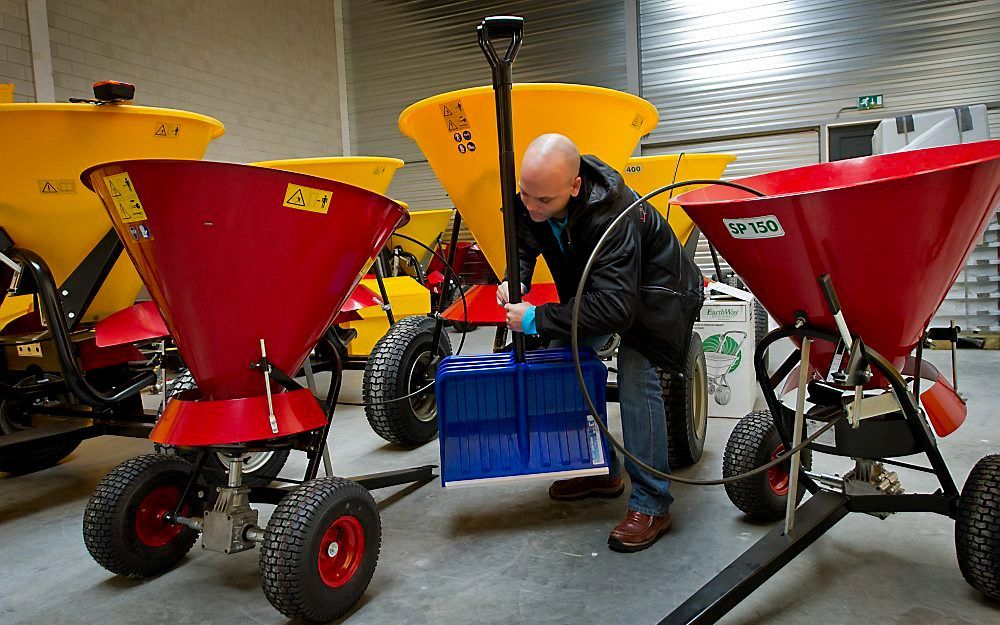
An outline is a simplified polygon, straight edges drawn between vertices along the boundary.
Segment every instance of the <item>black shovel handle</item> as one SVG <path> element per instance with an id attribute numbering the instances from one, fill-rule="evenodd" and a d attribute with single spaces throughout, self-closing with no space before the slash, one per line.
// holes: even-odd
<path id="1" fill-rule="evenodd" d="M 513 142 L 511 93 L 512 89 L 512 65 L 523 40 L 523 17 L 494 16 L 485 18 L 477 28 L 478 42 L 491 66 L 496 105 L 503 221 L 504 225 L 506 270 L 510 302 L 516 304 L 521 303 L 521 282 L 517 238 L 517 225 L 514 210 L 516 203 L 516 187 Z M 524 362 L 524 335 L 516 331 L 513 335 L 514 354 L 516 362 Z M 506 50 L 501 57 L 494 45 L 494 39 L 509 39 Z"/>
<path id="2" fill-rule="evenodd" d="M 509 70 L 515 58 L 523 39 L 523 18 L 512 16 L 493 16 L 484 18 L 477 29 L 479 43 L 491 65 L 495 69 L 506 64 L 508 71 L 507 77 L 509 81 Z M 493 44 L 494 39 L 510 40 L 506 51 L 501 58 Z"/>

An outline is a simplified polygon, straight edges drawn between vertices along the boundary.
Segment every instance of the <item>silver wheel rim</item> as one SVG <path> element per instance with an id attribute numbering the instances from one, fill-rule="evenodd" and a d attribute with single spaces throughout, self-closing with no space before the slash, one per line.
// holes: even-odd
<path id="1" fill-rule="evenodd" d="M 270 461 L 274 454 L 274 451 L 261 451 L 259 452 L 248 452 L 242 455 L 243 462 L 242 473 L 251 474 L 259 470 Z M 222 453 L 216 453 L 217 457 L 223 466 L 228 467 L 229 457 Z"/>
<path id="2" fill-rule="evenodd" d="M 707 430 L 708 406 L 707 377 L 705 367 L 704 359 L 700 357 L 695 359 L 692 383 L 691 406 L 695 437 L 699 440 L 703 439 Z"/>
<path id="3" fill-rule="evenodd" d="M 436 400 L 434 392 L 426 392 L 410 398 L 409 403 L 414 416 L 420 421 L 425 423 L 433 421 L 437 417 Z M 432 356 L 429 351 L 421 354 L 414 360 L 408 376 L 407 395 L 427 385 L 426 378 L 424 374 Z"/>

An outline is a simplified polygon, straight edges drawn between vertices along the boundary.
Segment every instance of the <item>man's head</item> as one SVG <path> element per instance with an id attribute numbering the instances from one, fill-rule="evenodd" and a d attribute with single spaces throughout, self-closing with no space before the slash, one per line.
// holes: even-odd
<path id="1" fill-rule="evenodd" d="M 564 135 L 552 133 L 539 136 L 530 143 L 526 150 L 521 163 L 519 184 L 521 197 L 533 221 L 542 222 L 552 217 L 561 218 L 565 217 L 568 211 L 567 206 L 571 198 L 579 194 L 582 181 L 579 175 L 580 163 L 580 154 L 574 143 Z"/>

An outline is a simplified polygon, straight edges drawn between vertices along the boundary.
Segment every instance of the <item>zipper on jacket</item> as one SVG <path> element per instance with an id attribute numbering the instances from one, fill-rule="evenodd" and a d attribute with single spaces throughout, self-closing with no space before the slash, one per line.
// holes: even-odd
<path id="1" fill-rule="evenodd" d="M 674 295 L 681 295 L 681 293 L 671 288 L 657 285 L 639 285 L 639 289 L 647 289 L 664 291 Z"/>

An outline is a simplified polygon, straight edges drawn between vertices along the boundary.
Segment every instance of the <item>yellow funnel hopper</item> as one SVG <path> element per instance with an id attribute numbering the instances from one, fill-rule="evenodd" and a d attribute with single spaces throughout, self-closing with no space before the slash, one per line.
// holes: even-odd
<path id="1" fill-rule="evenodd" d="M 403 161 L 397 158 L 379 157 L 321 157 L 277 160 L 257 162 L 251 165 L 295 172 L 333 180 L 360 187 L 384 196 L 396 171 L 404 165 Z"/>
<path id="2" fill-rule="evenodd" d="M 428 251 L 413 242 L 395 235 L 401 234 L 411 237 L 432 248 L 448 225 L 454 213 L 454 209 L 437 209 L 411 212 L 409 222 L 395 231 L 388 244 L 391 250 L 397 246 L 401 247 L 403 251 L 411 254 L 420 261 L 430 255 Z"/>
<path id="3" fill-rule="evenodd" d="M 497 275 L 503 276 L 505 268 L 497 130 L 493 87 L 479 87 L 446 93 L 413 104 L 401 113 L 398 124 L 402 132 L 416 141 Z M 518 167 L 529 142 L 544 133 L 560 133 L 572 138 L 582 153 L 595 155 L 620 171 L 641 137 L 657 126 L 657 111 L 653 105 L 639 97 L 608 89 L 582 85 L 527 83 L 513 85 L 512 98 L 515 162 Z M 551 282 L 551 275 L 541 260 L 533 278 L 535 282 Z"/>
<path id="4" fill-rule="evenodd" d="M 223 124 L 213 118 L 183 111 L 118 104 L 13 103 L 0 105 L 0 135 L 4 143 L 0 155 L 0 222 L 18 247 L 34 250 L 48 263 L 57 284 L 61 284 L 113 226 L 98 196 L 84 188 L 79 179 L 80 173 L 93 165 L 111 161 L 148 158 L 201 159 L 210 141 L 224 134 Z M 102 288 L 82 318 L 84 322 L 97 320 L 133 304 L 142 283 L 126 254 L 122 255 L 108 276 Z M 29 310 L 31 297 L 8 298 L 0 308 L 0 327 Z"/>
<path id="5" fill-rule="evenodd" d="M 690 179 L 719 179 L 728 165 L 736 159 L 735 154 L 694 154 L 675 154 L 638 157 L 629 159 L 623 171 L 626 184 L 641 196 L 669 184 Z M 685 192 L 700 188 L 706 185 L 687 185 L 656 196 L 650 202 L 661 215 L 665 216 L 682 246 L 686 244 L 696 226 L 683 210 L 677 204 L 670 204 L 671 199 Z"/>

